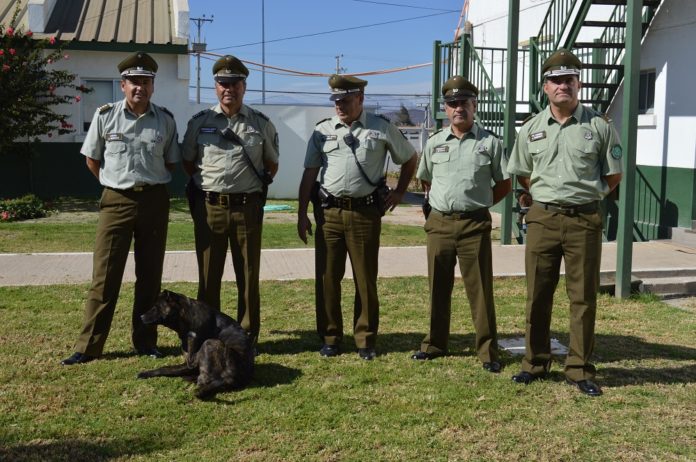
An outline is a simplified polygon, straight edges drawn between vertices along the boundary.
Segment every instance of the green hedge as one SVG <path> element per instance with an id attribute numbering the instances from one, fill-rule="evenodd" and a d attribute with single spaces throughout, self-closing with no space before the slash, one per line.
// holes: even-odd
<path id="1" fill-rule="evenodd" d="M 45 204 L 39 198 L 32 194 L 29 194 L 16 199 L 8 199 L 0 201 L 0 222 L 17 221 L 29 219 L 45 217 L 46 213 Z"/>

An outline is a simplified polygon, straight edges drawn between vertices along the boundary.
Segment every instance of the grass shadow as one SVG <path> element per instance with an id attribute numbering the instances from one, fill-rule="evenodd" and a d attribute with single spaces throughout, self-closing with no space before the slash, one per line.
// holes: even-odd
<path id="1" fill-rule="evenodd" d="M 293 382 L 303 375 L 302 371 L 298 369 L 284 366 L 276 363 L 256 363 L 254 367 L 254 378 L 251 387 L 258 387 L 271 388 L 280 385 L 287 385 Z"/>
<path id="2" fill-rule="evenodd" d="M 4 460 L 17 462 L 24 461 L 64 461 L 69 462 L 81 460 L 88 461 L 105 461 L 116 459 L 129 458 L 133 456 L 146 454 L 167 449 L 164 445 L 154 438 L 144 438 L 121 440 L 101 440 L 96 442 L 79 439 L 71 439 L 56 441 L 38 441 L 34 443 L 26 443 L 13 445 L 6 447 L 0 447 L 0 460 Z"/>

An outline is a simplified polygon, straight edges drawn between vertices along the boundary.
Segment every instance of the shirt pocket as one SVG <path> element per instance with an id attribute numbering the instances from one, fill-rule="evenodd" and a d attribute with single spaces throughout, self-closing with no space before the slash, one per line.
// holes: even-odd
<path id="1" fill-rule="evenodd" d="M 127 144 L 123 141 L 117 140 L 115 141 L 107 141 L 105 144 L 105 165 L 111 170 L 116 171 L 120 171 L 126 168 L 128 159 L 126 155 L 127 151 Z"/>
<path id="2" fill-rule="evenodd" d="M 337 140 L 327 140 L 322 143 L 322 152 L 326 155 L 335 151 L 338 149 L 339 145 Z"/>
<path id="3" fill-rule="evenodd" d="M 149 131 L 145 133 L 144 132 L 142 140 L 145 147 L 146 153 L 150 153 L 156 157 L 164 157 L 164 136 L 160 133 L 156 131 Z"/>
<path id="4" fill-rule="evenodd" d="M 431 155 L 431 160 L 433 172 L 433 176 L 438 175 L 446 175 L 451 169 L 449 164 L 450 162 L 450 152 L 438 152 Z"/>
<path id="5" fill-rule="evenodd" d="M 599 155 L 601 144 L 599 141 L 594 139 L 590 140 L 583 139 L 573 142 L 568 142 L 569 148 L 571 167 L 580 178 L 594 180 L 599 178 L 594 178 L 598 170 L 599 162 Z"/>
<path id="6" fill-rule="evenodd" d="M 220 136 L 213 133 L 200 133 L 197 138 L 197 142 L 199 149 L 199 155 L 201 158 L 201 164 L 204 170 L 211 170 L 215 172 L 224 172 L 226 161 L 226 150 L 225 150 Z"/>
<path id="7" fill-rule="evenodd" d="M 487 150 L 482 152 L 477 150 L 473 155 L 472 169 L 471 173 L 473 174 L 471 179 L 475 178 L 481 181 L 488 179 L 490 181 L 491 176 L 490 171 L 490 167 L 492 162 Z"/>

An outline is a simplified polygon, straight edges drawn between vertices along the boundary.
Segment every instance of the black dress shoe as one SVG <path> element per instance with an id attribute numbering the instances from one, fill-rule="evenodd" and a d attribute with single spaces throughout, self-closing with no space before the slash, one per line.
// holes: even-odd
<path id="1" fill-rule="evenodd" d="M 502 369 L 502 365 L 498 362 L 496 361 L 493 361 L 489 362 L 484 362 L 482 365 L 483 369 L 484 369 L 489 372 L 494 373 L 500 373 Z"/>
<path id="2" fill-rule="evenodd" d="M 421 351 L 417 351 L 419 352 L 416 352 L 411 355 L 411 359 L 421 361 L 434 359 L 436 356 L 430 353 L 425 352 Z"/>
<path id="3" fill-rule="evenodd" d="M 585 380 L 573 381 L 569 379 L 566 379 L 567 383 L 571 385 L 575 386 L 584 394 L 588 396 L 594 397 L 599 396 L 603 393 L 601 389 L 597 384 L 590 380 L 586 379 Z"/>
<path id="4" fill-rule="evenodd" d="M 358 354 L 361 359 L 366 360 L 370 360 L 374 359 L 377 355 L 375 350 L 376 349 L 372 348 L 367 347 L 369 348 L 359 348 L 358 350 Z"/>
<path id="5" fill-rule="evenodd" d="M 339 355 L 340 351 L 338 345 L 334 345 L 324 344 L 320 350 L 319 352 L 322 357 L 334 357 Z"/>
<path id="6" fill-rule="evenodd" d="M 512 376 L 512 380 L 517 383 L 528 385 L 534 381 L 538 380 L 542 378 L 542 376 L 537 376 L 525 371 L 524 371 Z"/>
<path id="7" fill-rule="evenodd" d="M 61 361 L 61 365 L 70 365 L 87 363 L 96 359 L 96 357 L 90 356 L 79 352 L 75 352 L 72 356 Z"/>
<path id="8" fill-rule="evenodd" d="M 141 349 L 137 349 L 136 351 L 137 355 L 142 356 L 146 356 L 150 357 L 154 359 L 159 359 L 164 357 L 164 354 L 160 352 L 157 348 L 143 348 Z"/>

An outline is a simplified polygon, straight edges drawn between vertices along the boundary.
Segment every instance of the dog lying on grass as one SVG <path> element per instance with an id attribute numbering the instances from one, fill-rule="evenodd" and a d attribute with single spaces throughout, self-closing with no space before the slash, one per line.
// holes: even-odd
<path id="1" fill-rule="evenodd" d="M 174 330 L 180 338 L 185 359 L 184 364 L 164 367 L 139 373 L 137 378 L 147 378 L 163 376 L 174 377 L 182 377 L 197 384 L 196 396 L 201 399 L 212 398 L 219 392 L 243 388 L 252 380 L 254 365 L 254 350 L 250 338 L 241 326 L 234 319 L 202 302 L 171 291 L 164 290 L 158 297 L 153 307 L 140 317 L 144 323 L 162 325 Z"/>

